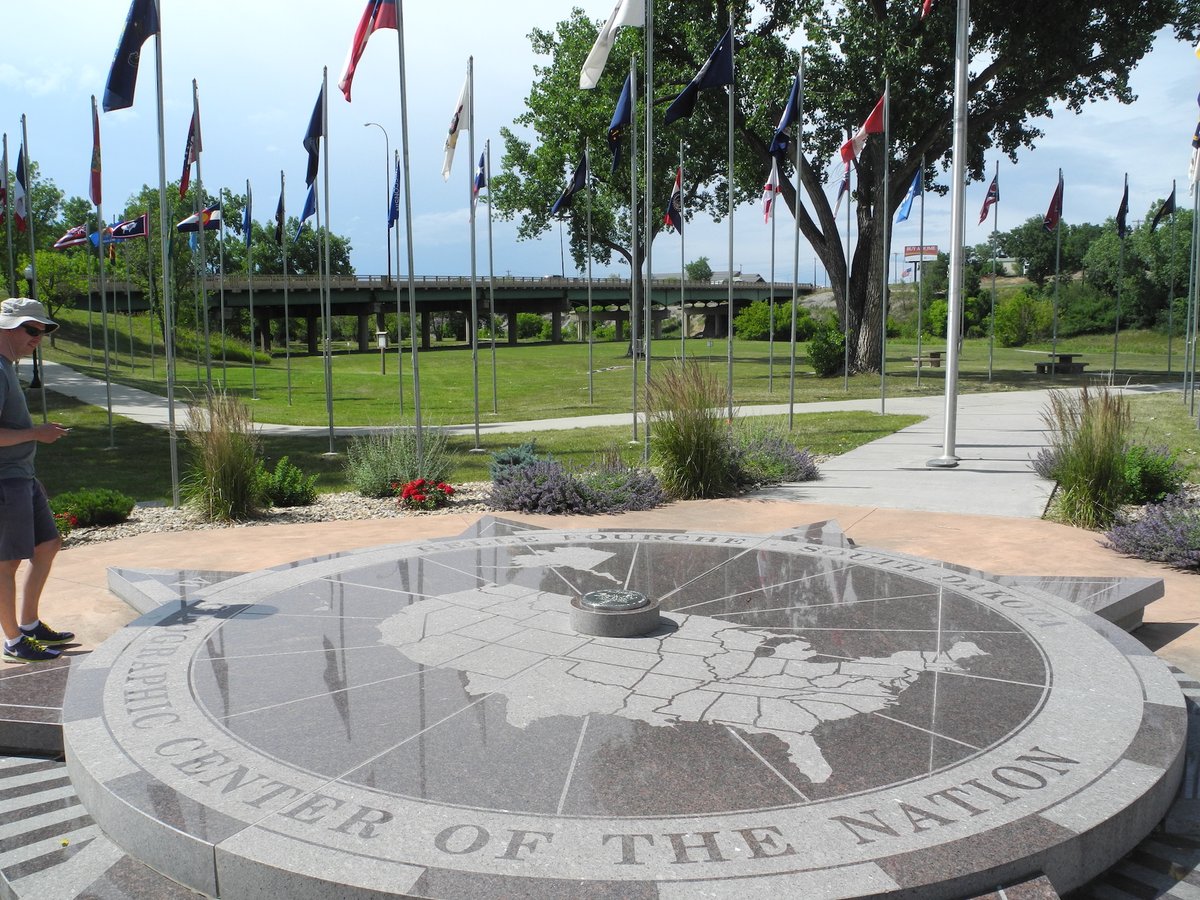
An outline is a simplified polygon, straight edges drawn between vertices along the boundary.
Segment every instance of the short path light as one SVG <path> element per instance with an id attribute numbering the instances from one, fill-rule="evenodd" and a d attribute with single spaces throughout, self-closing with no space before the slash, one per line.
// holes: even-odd
<path id="1" fill-rule="evenodd" d="M 386 375 L 386 352 L 388 348 L 388 332 L 384 331 L 377 331 L 376 336 L 377 346 L 380 351 L 381 357 L 381 375 Z"/>

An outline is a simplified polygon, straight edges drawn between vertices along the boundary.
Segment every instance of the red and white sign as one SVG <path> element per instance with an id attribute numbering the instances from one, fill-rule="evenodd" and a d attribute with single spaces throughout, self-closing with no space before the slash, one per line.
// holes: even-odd
<path id="1" fill-rule="evenodd" d="M 904 258 L 906 262 L 921 261 L 933 261 L 937 259 L 939 249 L 937 245 L 906 245 L 904 249 Z"/>

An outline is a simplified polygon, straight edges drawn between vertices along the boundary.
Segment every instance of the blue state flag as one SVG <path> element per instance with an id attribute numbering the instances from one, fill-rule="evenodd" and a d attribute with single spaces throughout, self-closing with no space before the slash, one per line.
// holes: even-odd
<path id="1" fill-rule="evenodd" d="M 148 36 L 159 34 L 160 25 L 156 0 L 132 0 L 125 27 L 111 66 L 103 97 L 103 108 L 105 112 L 127 108 L 133 106 L 141 49 Z"/>
<path id="2" fill-rule="evenodd" d="M 625 128 L 632 123 L 631 73 L 626 79 L 611 121 L 608 132 L 608 144 L 613 155 L 612 172 L 615 173 L 620 163 L 621 151 L 621 144 Z"/>
<path id="3" fill-rule="evenodd" d="M 293 239 L 293 244 L 298 240 L 306 221 L 316 213 L 316 188 L 315 184 L 310 184 L 309 189 L 295 235 Z"/>
<path id="4" fill-rule="evenodd" d="M 394 185 L 391 196 L 388 213 L 388 228 L 389 230 L 397 224 L 399 217 L 399 210 L 401 187 L 401 170 L 398 158 L 395 162 L 395 174 Z"/>
<path id="5" fill-rule="evenodd" d="M 790 145 L 790 138 L 786 131 L 796 120 L 798 114 L 800 91 L 800 77 L 797 73 L 787 103 L 778 123 L 769 148 L 769 153 L 778 159 L 787 155 Z"/>
<path id="6" fill-rule="evenodd" d="M 242 224 L 243 235 L 247 252 L 251 250 L 252 226 L 252 196 L 249 182 L 247 185 L 247 201 L 244 210 Z"/>
<path id="7" fill-rule="evenodd" d="M 734 78 L 733 31 L 729 28 L 695 76 L 668 108 L 664 116 L 664 124 L 668 125 L 677 119 L 689 117 L 694 110 L 699 91 L 712 88 L 733 84 Z"/>
<path id="8" fill-rule="evenodd" d="M 588 164 L 585 152 L 575 170 L 571 180 L 551 208 L 551 215 L 556 215 L 562 210 L 570 206 L 574 195 L 586 188 Z"/>
<path id="9" fill-rule="evenodd" d="M 918 170 L 914 177 L 912 182 L 905 197 L 900 205 L 896 219 L 897 223 L 906 221 L 909 216 L 914 198 L 923 193 L 923 174 L 921 170 Z"/>
<path id="10" fill-rule="evenodd" d="M 315 180 L 319 169 L 319 152 L 320 138 L 324 137 L 324 104 L 325 94 L 323 85 L 311 115 L 309 124 L 302 143 L 308 154 L 308 162 L 306 176 L 306 184 L 311 186 Z"/>

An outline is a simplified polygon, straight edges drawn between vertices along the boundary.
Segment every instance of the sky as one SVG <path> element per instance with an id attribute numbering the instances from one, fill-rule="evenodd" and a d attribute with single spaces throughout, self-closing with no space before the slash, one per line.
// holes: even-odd
<path id="1" fill-rule="evenodd" d="M 202 173 L 207 190 L 223 185 L 240 194 L 251 181 L 256 221 L 271 220 L 279 195 L 281 169 L 286 173 L 286 205 L 292 216 L 303 206 L 306 153 L 301 144 L 321 83 L 323 66 L 329 67 L 331 226 L 352 241 L 351 261 L 359 275 L 383 275 L 388 269 L 387 207 L 392 169 L 384 142 L 396 149 L 401 139 L 397 41 L 393 30 L 373 35 L 354 78 L 352 104 L 335 87 L 364 4 L 363 0 L 162 1 L 166 160 L 167 180 L 179 179 L 192 104 L 192 79 L 198 84 L 203 140 Z M 569 11 L 563 0 L 530 0 L 503 5 L 477 0 L 405 3 L 409 139 L 412 180 L 414 272 L 422 276 L 467 274 L 470 269 L 469 198 L 475 160 L 490 139 L 493 168 L 498 170 L 503 152 L 499 131 L 523 111 L 536 63 L 527 36 L 532 27 L 550 28 Z M 1179 182 L 1178 205 L 1188 204 L 1187 169 L 1200 85 L 1200 58 L 1165 31 L 1131 77 L 1136 102 L 1090 104 L 1080 116 L 1058 107 L 1053 118 L 1035 121 L 1045 133 L 1034 149 L 1021 151 L 1016 165 L 999 158 L 1000 193 L 997 226 L 1002 232 L 1046 211 L 1061 167 L 1065 177 L 1064 222 L 1100 222 L 1115 215 L 1128 171 L 1131 221 L 1140 219 Z M 128 0 L 65 0 L 61 3 L 21 3 L 5 9 L 6 26 L 24 52 L 0 60 L 0 128 L 8 137 L 10 167 L 14 167 L 25 113 L 30 155 L 66 195 L 87 196 L 91 148 L 90 96 L 100 99 L 129 8 Z M 153 42 L 147 40 L 133 108 L 101 115 L 105 207 L 116 210 L 144 184 L 158 185 Z M 535 276 L 560 273 L 563 265 L 557 229 L 534 241 L 517 241 L 514 224 L 495 221 L 493 238 L 496 275 Z M 734 216 L 734 269 L 770 276 L 772 256 L 771 232 L 757 202 L 740 208 Z M 475 158 L 462 134 L 449 183 L 440 178 L 445 131 L 466 74 L 468 55 L 475 58 Z M 728 225 L 696 218 L 688 223 L 685 259 L 707 256 L 714 271 L 728 268 Z M 950 197 L 928 194 L 925 205 L 925 242 L 948 250 Z M 774 270 L 778 281 L 791 280 L 793 221 L 782 204 L 776 226 Z M 976 225 L 987 185 L 975 181 L 966 191 L 967 244 L 985 242 L 992 224 Z M 671 232 L 655 240 L 654 271 L 676 270 L 680 260 L 679 238 Z M 893 227 L 893 252 L 918 242 L 919 204 L 908 221 Z M 799 267 L 801 282 L 826 277 L 802 238 Z M 482 204 L 477 236 L 478 270 L 487 273 L 487 226 Z M 612 9 L 609 0 L 574 0 L 598 21 Z M 933 14 L 952 15 L 952 4 L 942 3 Z M 404 270 L 393 257 L 392 272 Z"/>

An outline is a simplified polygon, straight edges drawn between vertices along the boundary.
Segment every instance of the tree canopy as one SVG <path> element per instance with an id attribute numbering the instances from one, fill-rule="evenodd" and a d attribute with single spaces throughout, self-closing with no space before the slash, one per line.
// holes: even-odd
<path id="1" fill-rule="evenodd" d="M 726 179 L 726 96 L 724 90 L 702 91 L 694 115 L 664 128 L 664 108 L 702 65 L 732 16 L 736 38 L 733 198 L 739 204 L 757 197 L 770 164 L 769 143 L 799 64 L 798 33 L 806 37 L 801 175 L 804 201 L 799 207 L 791 180 L 781 182 L 783 200 L 799 216 L 799 227 L 829 273 L 841 322 L 849 330 L 852 370 L 878 369 L 880 352 L 878 328 L 884 266 L 883 223 L 893 215 L 923 160 L 928 190 L 946 190 L 936 179 L 950 164 L 955 4 L 944 0 L 922 21 L 918 2 L 871 0 L 830 5 L 816 0 L 762 0 L 756 3 L 703 0 L 660 0 L 654 4 L 654 131 L 652 195 L 659 209 L 649 218 L 656 233 L 673 183 L 680 141 L 684 148 L 686 216 L 724 217 L 729 188 Z M 1133 100 L 1127 76 L 1149 50 L 1156 32 L 1171 24 L 1180 40 L 1194 41 L 1200 22 L 1197 0 L 1013 0 L 972 6 L 968 171 L 972 179 L 983 178 L 985 154 L 1034 146 L 1041 134 L 1036 122 L 1060 102 L 1076 112 L 1095 99 Z M 592 156 L 592 255 L 601 265 L 645 247 L 644 214 L 631 215 L 629 167 L 624 163 L 610 173 L 607 129 L 631 60 L 640 58 L 645 29 L 622 28 L 596 90 L 580 91 L 577 75 L 601 25 L 576 8 L 567 19 L 530 34 L 533 49 L 548 62 L 536 67 L 525 114 L 504 132 L 503 171 L 492 180 L 498 214 L 517 219 L 521 238 L 535 239 L 551 227 L 550 207 L 588 143 Z M 886 77 L 890 85 L 889 197 L 882 199 L 884 150 L 880 138 L 871 138 L 857 163 L 853 192 L 859 237 L 849 262 L 848 295 L 846 253 L 826 190 L 827 170 L 847 132 L 862 123 L 882 93 Z M 578 201 L 568 210 L 572 253 L 579 264 L 587 251 L 586 204 Z M 794 157 L 783 162 L 784 178 L 792 174 Z"/>

